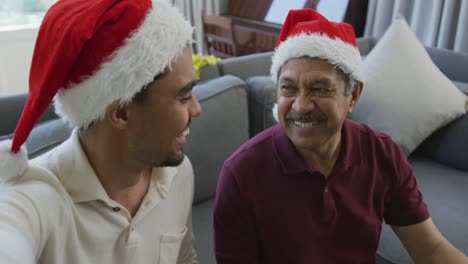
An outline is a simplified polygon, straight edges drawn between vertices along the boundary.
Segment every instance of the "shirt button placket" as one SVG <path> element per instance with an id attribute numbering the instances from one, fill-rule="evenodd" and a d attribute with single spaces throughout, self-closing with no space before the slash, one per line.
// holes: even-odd
<path id="1" fill-rule="evenodd" d="M 330 199 L 332 199 L 332 198 L 329 192 L 329 188 L 326 184 L 323 189 L 323 197 L 322 195 L 323 201 L 323 209 L 322 220 L 327 223 L 330 222 L 333 214 L 333 208 L 332 208 Z"/>
<path id="2" fill-rule="evenodd" d="M 128 240 L 127 245 L 130 246 L 135 244 L 138 243 L 138 235 L 136 229 L 135 231 L 136 225 L 137 224 L 131 223 L 128 228 Z"/>

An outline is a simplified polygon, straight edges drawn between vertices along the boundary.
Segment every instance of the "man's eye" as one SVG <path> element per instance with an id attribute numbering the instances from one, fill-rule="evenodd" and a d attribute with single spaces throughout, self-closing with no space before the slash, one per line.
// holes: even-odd
<path id="1" fill-rule="evenodd" d="M 328 88 L 320 87 L 316 87 L 311 90 L 311 91 L 313 95 L 318 96 L 329 96 L 333 94 L 333 90 Z"/>
<path id="2" fill-rule="evenodd" d="M 192 94 L 188 94 L 190 95 L 185 96 L 180 99 L 181 102 L 185 104 L 186 103 L 192 98 Z"/>
<path id="3" fill-rule="evenodd" d="M 282 85 L 280 88 L 280 95 L 284 96 L 285 97 L 289 97 L 293 95 L 294 94 L 294 90 L 293 87 L 285 85 Z"/>
<path id="4" fill-rule="evenodd" d="M 324 92 L 328 91 L 328 89 L 320 87 L 317 87 L 312 89 L 314 92 Z"/>
<path id="5" fill-rule="evenodd" d="M 283 93 L 292 93 L 294 91 L 294 87 L 293 87 L 289 85 L 281 85 L 281 87 L 280 88 Z"/>

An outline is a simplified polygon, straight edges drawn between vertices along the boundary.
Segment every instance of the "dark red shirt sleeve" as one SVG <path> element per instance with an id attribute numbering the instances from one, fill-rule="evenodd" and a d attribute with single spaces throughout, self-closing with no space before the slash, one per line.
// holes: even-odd
<path id="1" fill-rule="evenodd" d="M 215 253 L 218 264 L 253 264 L 258 263 L 255 222 L 253 210 L 247 198 L 242 194 L 235 176 L 229 165 L 225 164 L 221 172 L 217 187 L 214 210 Z"/>
<path id="2" fill-rule="evenodd" d="M 395 157 L 393 157 L 396 175 L 397 179 L 394 183 L 389 198 L 386 200 L 384 218 L 386 223 L 390 225 L 405 226 L 420 223 L 429 218 L 430 216 L 427 206 L 423 199 L 422 195 L 418 188 L 417 182 L 410 164 L 403 152 L 397 145 L 392 152 Z"/>

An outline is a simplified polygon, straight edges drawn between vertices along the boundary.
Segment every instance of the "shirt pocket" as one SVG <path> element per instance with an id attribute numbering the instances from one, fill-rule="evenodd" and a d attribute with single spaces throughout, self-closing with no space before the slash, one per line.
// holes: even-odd
<path id="1" fill-rule="evenodd" d="M 162 234 L 161 239 L 160 245 L 159 264 L 175 264 L 177 261 L 182 242 L 188 230 L 185 225 L 180 233 L 174 234 Z"/>

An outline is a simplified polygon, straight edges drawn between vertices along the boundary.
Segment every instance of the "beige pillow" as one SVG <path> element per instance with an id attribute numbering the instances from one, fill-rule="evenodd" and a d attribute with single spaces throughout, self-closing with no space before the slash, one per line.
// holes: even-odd
<path id="1" fill-rule="evenodd" d="M 468 105 L 467 96 L 460 91 L 437 67 L 430 58 L 425 49 L 411 30 L 403 17 L 397 17 L 363 62 L 365 79 L 363 92 L 350 118 L 368 125 L 372 128 L 386 133 L 397 143 L 401 146 L 407 156 L 426 138 L 436 130 L 465 113 Z"/>

